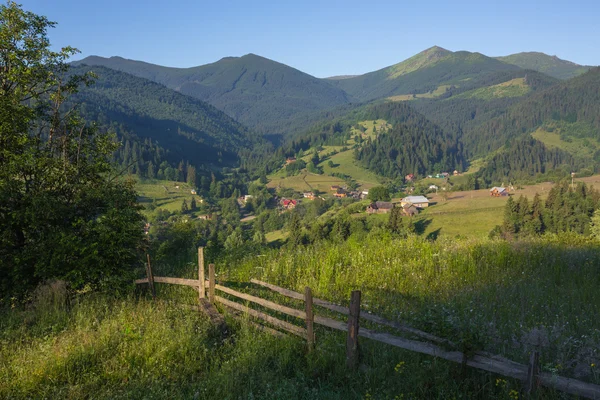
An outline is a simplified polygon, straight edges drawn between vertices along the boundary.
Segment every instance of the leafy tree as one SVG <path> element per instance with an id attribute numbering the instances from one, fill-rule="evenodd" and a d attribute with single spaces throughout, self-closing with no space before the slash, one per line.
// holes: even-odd
<path id="1" fill-rule="evenodd" d="M 75 109 L 67 109 L 67 101 L 80 85 L 90 83 L 92 76 L 70 74 L 67 60 L 78 51 L 70 46 L 56 52 L 51 50 L 46 31 L 56 25 L 45 17 L 24 10 L 11 0 L 5 5 L 0 5 L 0 293 L 7 294 L 25 291 L 41 281 L 52 278 L 67 279 L 75 288 L 88 284 L 115 288 L 116 281 L 127 282 L 141 258 L 143 238 L 142 220 L 133 183 L 114 179 L 109 159 L 118 147 L 114 136 L 102 133 L 82 122 Z"/>
<path id="2" fill-rule="evenodd" d="M 237 227 L 227 238 L 224 243 L 224 247 L 229 250 L 235 249 L 240 247 L 244 245 L 244 243 L 241 228 Z"/>
<path id="3" fill-rule="evenodd" d="M 592 236 L 597 239 L 600 239 L 600 209 L 599 209 L 594 212 L 594 213 L 591 219 L 590 224 L 590 231 Z"/>
<path id="4" fill-rule="evenodd" d="M 388 188 L 384 186 L 376 186 L 368 190 L 369 191 L 368 196 L 369 200 L 374 201 L 390 201 L 391 197 Z"/>
<path id="5" fill-rule="evenodd" d="M 303 240 L 302 235 L 302 231 L 300 217 L 297 212 L 292 212 L 291 217 L 287 225 L 287 229 L 289 233 L 288 239 L 287 241 L 288 245 L 293 246 L 301 245 Z"/>
<path id="6" fill-rule="evenodd" d="M 402 218 L 401 219 L 402 209 L 399 207 L 394 207 L 391 212 L 389 216 L 388 223 L 388 227 L 391 232 L 398 234 L 404 233 L 404 228 Z"/>

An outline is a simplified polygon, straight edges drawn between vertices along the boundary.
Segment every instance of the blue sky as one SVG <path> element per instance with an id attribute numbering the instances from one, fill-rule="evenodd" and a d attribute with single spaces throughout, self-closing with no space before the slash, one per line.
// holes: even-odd
<path id="1" fill-rule="evenodd" d="M 110 56 L 117 55 L 167 66 L 188 67 L 214 62 L 225 56 L 237 56 L 253 53 L 278 61 L 319 77 L 370 72 L 401 61 L 433 45 L 437 45 L 453 51 L 460 50 L 476 51 L 492 56 L 504 55 L 524 51 L 539 51 L 582 64 L 600 65 L 600 20 L 600 0 L 545 1 L 489 1 L 414 0 L 410 1 L 343 1 L 281 0 L 277 1 L 107 0 L 100 1 L 78 0 L 18 0 L 25 9 L 47 16 L 59 25 L 49 33 L 54 46 L 73 45 L 83 52 L 77 59 L 90 55 Z"/>

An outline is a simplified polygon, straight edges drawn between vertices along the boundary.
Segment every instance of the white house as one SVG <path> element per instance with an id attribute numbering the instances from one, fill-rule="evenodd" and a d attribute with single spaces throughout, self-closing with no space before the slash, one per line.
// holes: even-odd
<path id="1" fill-rule="evenodd" d="M 429 200 L 424 196 L 406 196 L 408 197 L 404 197 L 401 201 L 401 206 L 403 207 L 407 204 L 411 204 L 418 208 L 425 208 L 429 206 Z"/>

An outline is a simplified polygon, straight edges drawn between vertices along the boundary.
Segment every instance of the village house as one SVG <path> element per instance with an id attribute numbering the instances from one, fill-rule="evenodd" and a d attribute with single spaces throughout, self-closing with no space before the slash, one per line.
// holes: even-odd
<path id="1" fill-rule="evenodd" d="M 414 174 L 409 174 L 405 176 L 406 183 L 407 182 L 412 182 L 415 178 Z"/>
<path id="2" fill-rule="evenodd" d="M 424 196 L 406 196 L 408 197 L 404 197 L 401 201 L 401 206 L 403 207 L 407 204 L 413 205 L 418 208 L 425 208 L 429 206 L 429 200 Z"/>
<path id="3" fill-rule="evenodd" d="M 288 210 L 294 209 L 297 206 L 298 202 L 299 201 L 292 199 L 288 199 L 284 198 L 281 200 L 281 204 L 283 208 L 283 209 Z"/>
<path id="4" fill-rule="evenodd" d="M 430 191 L 431 190 L 435 190 L 437 191 L 439 189 L 438 186 L 437 186 L 433 184 L 429 186 Z"/>
<path id="5" fill-rule="evenodd" d="M 366 208 L 366 212 L 369 214 L 377 214 L 388 213 L 394 208 L 394 204 L 390 202 L 377 201 L 372 203 Z"/>
<path id="6" fill-rule="evenodd" d="M 341 189 L 337 189 L 333 196 L 339 198 L 343 198 L 347 197 L 347 194 L 345 190 L 340 188 Z"/>
<path id="7" fill-rule="evenodd" d="M 503 187 L 494 187 L 490 189 L 490 196 L 495 197 L 507 196 L 509 194 L 507 189 Z"/>
<path id="8" fill-rule="evenodd" d="M 348 193 L 348 197 L 350 197 L 354 199 L 360 199 L 361 193 L 362 192 L 356 191 L 351 191 L 349 192 Z"/>
<path id="9" fill-rule="evenodd" d="M 341 189 L 341 187 L 337 185 L 332 185 L 331 187 L 330 185 L 330 190 L 332 191 L 336 191 L 340 189 Z"/>
<path id="10" fill-rule="evenodd" d="M 295 157 L 288 157 L 286 160 L 286 165 L 289 165 L 295 163 L 297 161 Z"/>
<path id="11" fill-rule="evenodd" d="M 456 170 L 454 170 L 453 175 L 456 176 L 460 175 L 458 171 Z"/>
<path id="12" fill-rule="evenodd" d="M 237 201 L 240 206 L 244 206 L 247 202 L 249 200 L 254 197 L 251 195 L 245 195 L 240 197 L 239 197 Z"/>
<path id="13" fill-rule="evenodd" d="M 412 217 L 413 216 L 418 214 L 418 210 L 414 205 L 410 204 L 404 204 L 406 205 L 402 206 L 402 213 L 406 216 Z"/>
<path id="14" fill-rule="evenodd" d="M 205 220 L 212 220 L 212 214 L 205 214 L 207 215 L 202 215 L 198 216 L 198 219 Z"/>
<path id="15" fill-rule="evenodd" d="M 303 192 L 303 197 L 308 199 L 313 200 L 315 199 L 315 196 L 313 192 L 305 192 L 304 194 Z"/>
<path id="16" fill-rule="evenodd" d="M 192 189 L 191 192 L 192 195 L 196 195 L 197 193 L 198 192 L 194 189 Z"/>
<path id="17" fill-rule="evenodd" d="M 363 200 L 361 199 L 366 199 L 368 196 L 369 191 L 367 190 L 363 190 L 360 195 L 360 199 Z"/>

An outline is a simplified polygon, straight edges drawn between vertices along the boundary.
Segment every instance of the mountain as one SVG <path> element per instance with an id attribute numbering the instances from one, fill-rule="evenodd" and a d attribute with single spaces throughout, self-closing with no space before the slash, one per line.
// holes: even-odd
<path id="1" fill-rule="evenodd" d="M 175 166 L 182 161 L 189 162 L 199 168 L 209 169 L 213 167 L 232 166 L 240 165 L 240 155 L 265 146 L 264 139 L 214 107 L 202 101 L 182 94 L 157 83 L 122 72 L 103 67 L 92 67 L 83 66 L 71 68 L 71 73 L 78 74 L 92 72 L 98 77 L 93 85 L 83 88 L 73 97 L 72 102 L 80 104 L 80 113 L 85 120 L 97 123 L 101 128 L 114 130 L 126 144 L 124 152 L 118 156 L 118 161 L 124 164 L 133 163 L 133 168 L 145 171 L 149 162 L 156 166 L 165 161 Z"/>
<path id="2" fill-rule="evenodd" d="M 500 61 L 526 69 L 535 70 L 559 79 L 568 79 L 583 74 L 591 68 L 590 66 L 584 66 L 539 52 L 524 52 L 495 58 Z"/>
<path id="3" fill-rule="evenodd" d="M 437 90 L 441 87 L 458 87 L 472 80 L 494 72 L 519 70 L 519 67 L 502 62 L 478 53 L 472 53 L 464 51 L 452 52 L 442 48 L 434 46 L 400 63 L 379 70 L 355 77 L 343 79 L 331 79 L 327 80 L 359 100 L 364 101 L 401 95 L 408 95 L 431 92 Z"/>
<path id="4" fill-rule="evenodd" d="M 326 81 L 319 79 L 280 63 L 252 54 L 239 57 L 226 57 L 214 63 L 191 68 L 171 68 L 117 57 L 105 58 L 93 56 L 74 63 L 76 65 L 98 65 L 124 72 L 160 83 L 183 94 L 208 102 L 242 123 L 265 133 L 280 133 L 286 130 L 286 120 L 293 117 L 323 110 L 350 102 L 350 97 L 341 89 L 335 87 Z"/>
<path id="5" fill-rule="evenodd" d="M 590 146 L 594 145 L 592 141 L 600 141 L 600 74 L 600 68 L 594 68 L 584 74 L 552 86 L 545 90 L 540 91 L 512 105 L 502 114 L 486 122 L 464 132 L 463 139 L 471 154 L 483 156 L 503 146 L 512 139 L 524 134 L 529 134 L 539 129 L 543 129 L 547 133 L 559 136 L 559 140 L 567 142 L 576 139 L 588 139 Z M 537 137 L 543 141 L 544 137 L 543 133 Z"/>

